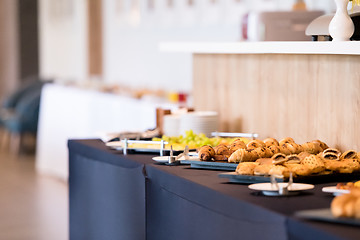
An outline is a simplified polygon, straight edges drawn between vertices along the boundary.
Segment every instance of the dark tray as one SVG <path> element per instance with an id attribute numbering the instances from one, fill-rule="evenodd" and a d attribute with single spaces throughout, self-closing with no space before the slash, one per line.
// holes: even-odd
<path id="1" fill-rule="evenodd" d="M 191 168 L 201 169 L 214 170 L 231 171 L 235 171 L 238 164 L 237 163 L 221 162 L 209 161 L 191 160 L 183 160 L 182 159 L 181 164 L 190 164 L 191 166 Z"/>
<path id="2" fill-rule="evenodd" d="M 294 177 L 293 180 L 294 182 L 316 184 L 323 183 L 342 182 L 346 182 L 360 179 L 360 171 L 355 173 L 347 174 L 336 173 L 319 175 L 315 175 L 299 177 Z M 232 183 L 253 183 L 270 182 L 270 176 L 266 176 L 244 175 L 240 175 L 235 172 L 229 173 L 222 173 L 218 175 L 221 178 L 226 178 Z M 289 178 L 276 178 L 277 182 L 287 182 Z"/>
<path id="3" fill-rule="evenodd" d="M 311 220 L 323 221 L 327 222 L 338 223 L 343 224 L 360 226 L 360 219 L 350 218 L 345 218 L 343 217 L 337 218 L 332 215 L 330 208 L 329 208 L 324 209 L 304 210 L 296 212 L 295 215 L 297 217 L 306 219 Z"/>

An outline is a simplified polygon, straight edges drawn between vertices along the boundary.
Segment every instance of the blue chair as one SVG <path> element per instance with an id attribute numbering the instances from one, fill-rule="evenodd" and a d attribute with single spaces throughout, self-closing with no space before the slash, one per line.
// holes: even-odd
<path id="1" fill-rule="evenodd" d="M 22 145 L 22 138 L 26 135 L 31 135 L 36 137 L 40 104 L 41 92 L 43 85 L 47 82 L 43 81 L 36 80 L 22 87 L 16 92 L 12 95 L 3 103 L 3 107 L 6 111 L 1 112 L 0 119 L 0 124 L 4 130 L 2 144 L 4 149 L 6 145 L 10 144 L 10 151 L 13 153 L 18 154 Z"/>

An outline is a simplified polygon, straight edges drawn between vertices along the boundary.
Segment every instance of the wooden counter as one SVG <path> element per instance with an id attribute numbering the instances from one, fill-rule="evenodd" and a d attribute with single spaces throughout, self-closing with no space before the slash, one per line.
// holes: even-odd
<path id="1" fill-rule="evenodd" d="M 189 43 L 166 43 L 161 45 L 161 49 L 165 51 L 188 51 L 193 53 L 193 85 L 194 107 L 198 110 L 205 110 L 218 111 L 220 116 L 219 131 L 244 132 L 255 132 L 260 134 L 260 138 L 273 137 L 280 139 L 284 137 L 291 136 L 299 143 L 315 139 L 324 140 L 329 146 L 343 149 L 354 149 L 360 152 L 360 42 L 343 42 L 339 43 L 325 42 L 260 42 L 258 43 Z"/>

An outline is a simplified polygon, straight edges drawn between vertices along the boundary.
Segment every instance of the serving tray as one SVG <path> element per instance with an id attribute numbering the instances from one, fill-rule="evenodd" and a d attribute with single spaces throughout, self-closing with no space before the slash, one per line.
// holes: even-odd
<path id="1" fill-rule="evenodd" d="M 231 163 L 223 161 L 223 162 L 208 161 L 192 160 L 183 160 L 182 159 L 181 164 L 190 164 L 191 168 L 201 169 L 214 170 L 231 171 L 235 171 L 238 164 L 236 163 Z"/>
<path id="2" fill-rule="evenodd" d="M 338 218 L 333 216 L 329 207 L 325 209 L 303 210 L 295 213 L 295 216 L 306 219 L 313 220 L 337 223 L 360 226 L 360 219 L 350 218 L 346 218 L 342 217 Z"/>
<path id="3" fill-rule="evenodd" d="M 309 183 L 314 184 L 321 183 L 344 182 L 355 180 L 360 180 L 360 172 L 355 172 L 357 173 L 345 174 L 335 173 L 318 175 L 302 176 L 298 176 L 293 178 L 293 182 Z M 221 178 L 227 178 L 229 182 L 234 183 L 253 183 L 270 182 L 270 176 L 241 175 L 235 172 L 231 172 L 229 173 L 220 173 L 218 176 Z M 277 182 L 287 182 L 289 178 L 276 178 Z"/>

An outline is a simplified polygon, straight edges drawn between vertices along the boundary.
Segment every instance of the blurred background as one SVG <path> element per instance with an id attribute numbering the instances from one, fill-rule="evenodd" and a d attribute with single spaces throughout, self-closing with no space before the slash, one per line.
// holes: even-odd
<path id="1" fill-rule="evenodd" d="M 286 12 L 289 18 L 295 10 L 308 23 L 316 16 L 333 12 L 336 4 L 331 0 L 128 0 L 0 0 L 0 98 L 2 105 L 1 116 L 0 185 L 0 211 L 4 220 L 0 220 L 0 239 L 67 239 L 68 224 L 67 181 L 68 174 L 67 153 L 67 138 L 78 138 L 99 137 L 99 131 L 145 130 L 156 126 L 155 109 L 160 106 L 169 108 L 181 106 L 191 107 L 192 91 L 192 59 L 190 53 L 169 53 L 159 51 L 159 44 L 166 42 L 222 42 L 290 40 L 288 35 L 278 34 L 274 37 L 266 37 L 260 34 L 266 23 L 259 20 L 262 13 Z M 122 112 L 126 112 L 130 118 L 125 122 Z M 305 36 L 301 36 L 297 41 L 310 40 Z M 275 28 L 282 27 L 275 21 Z M 24 121 L 18 116 L 27 116 Z M 279 18 L 283 23 L 285 18 Z"/>

